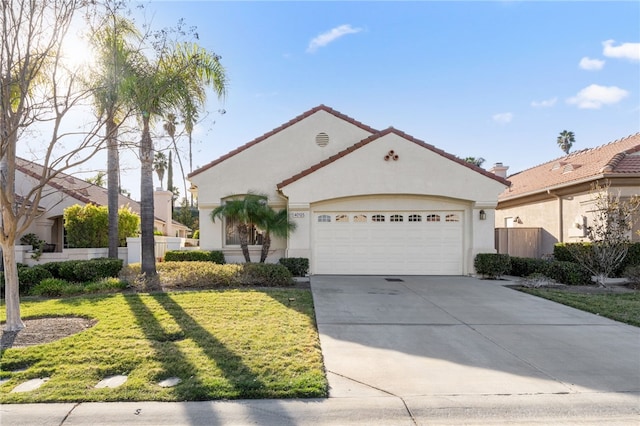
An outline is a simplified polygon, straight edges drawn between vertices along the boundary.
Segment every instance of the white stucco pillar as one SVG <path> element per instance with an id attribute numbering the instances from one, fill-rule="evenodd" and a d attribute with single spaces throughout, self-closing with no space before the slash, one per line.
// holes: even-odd
<path id="1" fill-rule="evenodd" d="M 302 257 L 310 259 L 311 257 L 311 223 L 312 219 L 310 209 L 310 205 L 307 203 L 295 203 L 289 202 L 288 209 L 290 218 L 296 225 L 296 230 L 289 235 L 286 254 L 287 257 Z"/>

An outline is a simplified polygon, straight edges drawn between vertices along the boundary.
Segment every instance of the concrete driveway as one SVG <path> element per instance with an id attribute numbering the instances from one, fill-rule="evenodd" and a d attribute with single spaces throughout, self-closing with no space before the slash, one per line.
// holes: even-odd
<path id="1" fill-rule="evenodd" d="M 610 424 L 640 421 L 640 329 L 506 288 L 503 281 L 490 281 L 464 277 L 313 276 L 311 282 L 322 349 L 329 380 L 331 398 L 360 398 L 391 397 L 400 398 L 416 423 L 468 419 L 470 410 L 495 422 L 572 419 L 572 412 L 583 422 L 591 419 L 596 423 L 605 420 Z"/>

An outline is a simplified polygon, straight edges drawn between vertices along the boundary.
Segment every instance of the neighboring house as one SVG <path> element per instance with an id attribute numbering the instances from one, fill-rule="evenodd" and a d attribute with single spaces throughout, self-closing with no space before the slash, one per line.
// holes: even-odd
<path id="1" fill-rule="evenodd" d="M 310 274 L 441 275 L 459 275 L 472 273 L 475 254 L 482 252 L 494 252 L 494 211 L 499 193 L 508 185 L 508 181 L 393 128 L 379 131 L 321 104 L 266 134 L 261 136 L 191 173 L 189 178 L 197 192 L 200 215 L 200 246 L 204 249 L 223 250 L 228 261 L 242 261 L 236 226 L 224 220 L 211 221 L 210 212 L 228 199 L 244 195 L 251 191 L 267 194 L 270 206 L 287 209 L 297 228 L 287 239 L 273 241 L 268 261 L 275 262 L 281 257 L 302 257 L 310 259 Z M 253 261 L 259 258 L 261 231 L 254 228 L 250 249 Z"/>
<path id="2" fill-rule="evenodd" d="M 60 252 L 65 246 L 63 216 L 64 209 L 72 205 L 78 204 L 83 205 L 91 203 L 100 206 L 106 206 L 108 202 L 107 189 L 93 184 L 64 173 L 59 173 L 43 188 L 43 195 L 39 205 L 39 215 L 25 233 L 35 233 L 41 239 L 55 246 L 55 251 Z M 185 226 L 171 219 L 171 193 L 167 191 L 155 191 L 155 216 L 154 227 L 165 235 L 185 237 L 189 229 Z M 25 197 L 37 183 L 43 171 L 43 167 L 36 163 L 20 158 L 16 158 L 16 195 Z M 133 212 L 140 214 L 140 203 L 120 194 L 119 199 L 119 206 L 129 206 Z"/>
<path id="3" fill-rule="evenodd" d="M 579 242 L 586 238 L 585 228 L 590 225 L 593 218 L 593 195 L 590 191 L 595 183 L 602 185 L 610 183 L 610 192 L 615 195 L 620 194 L 622 199 L 627 199 L 631 196 L 640 194 L 640 133 L 595 148 L 578 151 L 510 176 L 511 186 L 500 195 L 495 220 L 496 228 L 539 228 L 541 232 L 538 251 L 539 255 L 552 254 L 555 242 Z M 632 236 L 633 241 L 640 241 L 638 234 L 639 223 L 636 222 Z M 491 171 L 505 174 L 507 168 L 499 164 Z M 532 241 L 523 241 L 519 244 L 530 244 Z"/>

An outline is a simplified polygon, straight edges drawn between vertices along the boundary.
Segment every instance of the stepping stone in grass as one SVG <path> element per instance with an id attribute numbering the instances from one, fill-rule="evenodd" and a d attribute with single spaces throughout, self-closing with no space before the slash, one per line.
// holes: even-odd
<path id="1" fill-rule="evenodd" d="M 121 375 L 116 375 L 107 377 L 98 383 L 94 388 L 116 388 L 124 384 L 127 380 L 127 376 Z"/>
<path id="2" fill-rule="evenodd" d="M 159 386 L 165 388 L 169 387 L 173 387 L 180 383 L 181 379 L 177 377 L 172 377 L 163 380 L 158 383 Z"/>
<path id="3" fill-rule="evenodd" d="M 27 392 L 35 390 L 42 386 L 46 382 L 50 379 L 48 378 L 40 378 L 36 379 L 32 379 L 17 386 L 10 393 L 16 393 Z"/>

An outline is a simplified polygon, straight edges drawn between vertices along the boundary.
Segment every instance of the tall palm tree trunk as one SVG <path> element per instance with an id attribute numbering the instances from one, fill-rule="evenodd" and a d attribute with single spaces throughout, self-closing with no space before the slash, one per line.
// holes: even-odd
<path id="1" fill-rule="evenodd" d="M 108 199 L 108 257 L 113 258 L 118 258 L 119 237 L 118 216 L 120 183 L 119 182 L 119 157 L 117 135 L 118 134 L 117 125 L 112 118 L 106 121 L 107 144 L 108 152 L 107 175 Z"/>
<path id="2" fill-rule="evenodd" d="M 242 223 L 238 225 L 238 227 L 240 244 L 242 252 L 246 262 L 249 263 L 251 262 L 250 255 L 248 247 L 248 241 L 249 229 L 248 224 Z"/>
<path id="3" fill-rule="evenodd" d="M 264 263 L 266 261 L 268 254 L 270 248 L 271 242 L 270 232 L 266 231 L 264 237 L 262 246 L 261 251 L 260 263 Z"/>
<path id="4" fill-rule="evenodd" d="M 156 272 L 155 255 L 154 227 L 153 172 L 153 144 L 150 133 L 149 124 L 150 120 L 148 116 L 143 115 L 143 128 L 140 149 L 141 173 L 140 187 L 141 199 L 141 271 L 145 276 L 148 289 L 153 289 Z"/>

